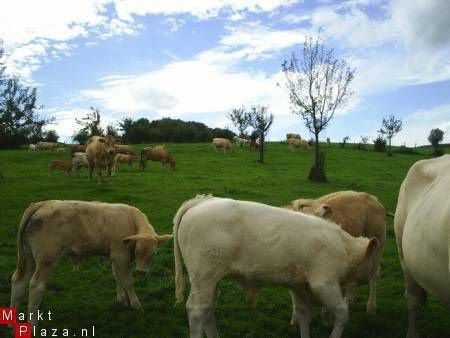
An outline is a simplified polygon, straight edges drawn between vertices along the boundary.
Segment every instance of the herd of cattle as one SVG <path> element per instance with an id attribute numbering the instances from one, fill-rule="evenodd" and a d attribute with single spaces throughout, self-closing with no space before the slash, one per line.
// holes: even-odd
<path id="1" fill-rule="evenodd" d="M 419 161 L 411 167 L 401 186 L 395 215 L 389 214 L 375 196 L 363 192 L 345 191 L 335 192 L 316 199 L 298 199 L 283 207 L 268 206 L 260 203 L 201 195 L 184 202 L 175 214 L 173 221 L 173 234 L 159 235 L 142 212 L 128 205 L 93 202 L 52 200 L 35 203 L 25 210 L 19 227 L 17 240 L 18 252 L 17 268 L 12 277 L 11 290 L 11 307 L 19 307 L 29 286 L 28 312 L 36 313 L 40 305 L 49 275 L 62 255 L 68 255 L 74 263 L 95 255 L 105 256 L 111 259 L 118 303 L 140 309 L 141 304 L 134 290 L 131 265 L 134 260 L 136 272 L 145 274 L 149 269 L 158 246 L 173 237 L 175 269 L 175 296 L 178 303 L 184 301 L 185 281 L 183 274 L 183 262 L 189 277 L 190 291 L 186 304 L 191 338 L 218 337 L 214 309 L 216 302 L 218 282 L 227 276 L 241 286 L 251 308 L 256 308 L 258 291 L 265 286 L 280 285 L 289 289 L 292 301 L 291 324 L 300 326 L 301 338 L 310 338 L 311 306 L 317 302 L 323 306 L 322 316 L 334 318 L 332 338 L 340 337 L 348 320 L 352 291 L 359 285 L 368 283 L 370 288 L 367 313 L 376 313 L 376 287 L 386 239 L 386 216 L 394 216 L 395 235 L 402 268 L 404 273 L 409 321 L 407 337 L 418 337 L 416 323 L 428 292 L 450 306 L 450 200 L 447 195 L 450 184 L 450 154 L 439 158 Z M 129 154 L 117 154 L 118 148 L 110 137 L 94 137 L 89 140 L 84 153 L 81 147 L 73 147 L 73 158 L 85 154 L 90 172 L 103 169 L 112 170 L 111 163 L 118 160 L 119 155 L 136 157 L 130 146 L 120 146 Z M 141 163 L 147 160 L 158 160 L 170 168 L 175 169 L 175 162 L 164 147 L 144 148 L 141 154 Z M 231 140 L 215 139 L 213 143 L 216 148 L 230 149 Z M 302 140 L 295 135 L 287 140 Z"/>

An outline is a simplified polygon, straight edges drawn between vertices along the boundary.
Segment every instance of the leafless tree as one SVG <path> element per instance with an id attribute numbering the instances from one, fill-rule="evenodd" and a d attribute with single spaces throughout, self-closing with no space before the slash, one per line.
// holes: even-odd
<path id="1" fill-rule="evenodd" d="M 258 135 L 260 140 L 259 149 L 260 156 L 258 161 L 262 163 L 264 162 L 265 141 L 265 137 L 273 122 L 274 117 L 273 114 L 269 113 L 267 106 L 252 106 L 249 112 L 250 120 L 250 124 L 255 130 Z"/>
<path id="2" fill-rule="evenodd" d="M 380 130 L 378 132 L 386 137 L 388 141 L 389 147 L 388 155 L 392 157 L 391 141 L 393 137 L 394 136 L 399 132 L 402 130 L 402 121 L 401 119 L 397 119 L 392 113 L 388 117 L 384 117 L 382 122 L 382 126 Z"/>
<path id="3" fill-rule="evenodd" d="M 250 125 L 251 120 L 250 113 L 246 111 L 247 110 L 243 107 L 239 107 L 241 108 L 236 108 L 232 109 L 231 113 L 227 114 L 227 116 L 231 121 L 235 127 L 239 132 L 239 137 L 246 137 L 246 131 L 247 129 Z"/>
<path id="4" fill-rule="evenodd" d="M 308 178 L 315 181 L 326 181 L 324 166 L 324 154 L 320 155 L 319 133 L 326 128 L 333 117 L 336 109 L 345 104 L 346 100 L 351 94 L 349 86 L 354 77 L 355 70 L 350 68 L 345 60 L 336 58 L 334 50 L 326 48 L 321 39 L 308 36 L 305 40 L 302 50 L 298 53 L 293 52 L 289 60 L 285 60 L 282 64 L 282 70 L 285 75 L 285 83 L 289 94 L 292 112 L 303 119 L 307 128 L 315 136 L 315 161 Z"/>

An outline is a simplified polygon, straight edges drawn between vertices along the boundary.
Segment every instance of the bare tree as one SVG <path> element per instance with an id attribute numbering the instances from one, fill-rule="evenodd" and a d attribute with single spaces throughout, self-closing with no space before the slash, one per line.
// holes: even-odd
<path id="1" fill-rule="evenodd" d="M 392 157 L 391 141 L 394 136 L 399 132 L 402 130 L 402 120 L 397 118 L 392 114 L 391 113 L 388 117 L 384 117 L 382 122 L 382 126 L 380 130 L 378 132 L 386 137 L 388 141 L 389 147 L 388 155 Z"/>
<path id="2" fill-rule="evenodd" d="M 267 134 L 273 122 L 274 117 L 273 114 L 269 113 L 267 106 L 252 106 L 249 112 L 250 120 L 250 124 L 255 130 L 255 131 L 259 136 L 260 142 L 259 147 L 259 151 L 260 155 L 258 161 L 262 163 L 264 162 L 265 141 L 265 137 Z"/>
<path id="3" fill-rule="evenodd" d="M 349 86 L 354 77 L 355 70 L 348 67 L 346 61 L 337 59 L 333 49 L 327 49 L 321 39 L 308 36 L 305 40 L 302 51 L 297 55 L 294 51 L 289 60 L 285 60 L 282 64 L 282 69 L 284 73 L 291 104 L 291 111 L 303 119 L 307 128 L 315 136 L 315 162 L 310 171 L 309 179 L 315 181 L 326 181 L 324 166 L 324 155 L 319 152 L 319 133 L 326 128 L 333 117 L 337 108 L 343 105 L 351 94 Z"/>
<path id="4" fill-rule="evenodd" d="M 250 126 L 251 120 L 250 113 L 246 111 L 247 110 L 243 107 L 239 107 L 241 108 L 234 108 L 231 113 L 227 114 L 227 116 L 231 121 L 235 127 L 239 132 L 239 137 L 246 137 L 246 131 L 249 126 Z"/>

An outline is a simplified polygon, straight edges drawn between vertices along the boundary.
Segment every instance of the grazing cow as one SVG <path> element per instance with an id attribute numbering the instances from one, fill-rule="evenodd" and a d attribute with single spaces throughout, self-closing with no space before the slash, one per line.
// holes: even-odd
<path id="1" fill-rule="evenodd" d="M 128 164 L 128 169 L 130 170 L 134 161 L 138 159 L 138 157 L 133 155 L 116 154 L 115 159 L 115 164 L 114 168 L 118 170 L 119 169 L 119 165 L 120 163 L 124 163 Z"/>
<path id="2" fill-rule="evenodd" d="M 386 221 L 385 223 L 386 210 L 376 197 L 364 192 L 344 191 L 340 191 L 325 195 L 317 199 L 299 199 L 292 201 L 288 208 L 300 212 L 317 216 L 331 221 L 341 226 L 341 228 L 354 237 L 364 236 L 365 237 L 374 237 L 378 239 L 379 245 L 375 256 L 377 267 L 369 281 L 370 289 L 369 299 L 367 305 L 367 313 L 376 313 L 376 286 L 380 271 L 380 265 L 384 246 L 386 239 Z"/>
<path id="3" fill-rule="evenodd" d="M 70 152 L 72 157 L 74 153 L 81 152 L 85 152 L 86 150 L 86 145 L 76 144 L 74 144 L 70 146 Z"/>
<path id="4" fill-rule="evenodd" d="M 299 148 L 303 150 L 309 150 L 309 146 L 307 141 L 305 140 L 300 139 L 296 138 L 291 138 L 289 139 L 288 140 L 288 144 L 291 151 L 295 150 L 293 149 L 295 148 Z"/>
<path id="5" fill-rule="evenodd" d="M 246 294 L 254 294 L 259 288 L 269 285 L 281 285 L 290 289 L 293 294 L 296 321 L 300 324 L 302 338 L 309 338 L 309 326 L 311 318 L 311 305 L 313 300 L 320 300 L 335 316 L 334 328 L 330 337 L 339 338 L 348 319 L 348 306 L 340 292 L 367 280 L 374 269 L 374 255 L 378 246 L 378 239 L 356 238 L 350 235 L 335 224 L 323 219 L 284 209 L 251 202 L 205 196 L 198 196 L 183 204 L 175 215 L 174 226 L 175 281 L 177 302 L 183 302 L 185 285 L 182 266 L 183 259 L 190 279 L 190 293 L 186 306 L 188 314 L 191 338 L 201 338 L 204 331 L 208 337 L 218 337 L 214 313 L 215 300 L 219 281 L 227 276 L 239 283 Z"/>
<path id="6" fill-rule="evenodd" d="M 36 150 L 36 145 L 34 144 L 29 144 L 28 150 L 31 151 L 35 152 Z"/>
<path id="7" fill-rule="evenodd" d="M 326 141 L 328 146 L 331 146 L 331 142 L 329 137 L 327 137 Z"/>
<path id="8" fill-rule="evenodd" d="M 163 146 L 149 147 L 144 148 L 141 152 L 140 167 L 142 167 L 142 170 L 145 170 L 147 160 L 156 161 L 161 161 L 164 167 L 175 170 L 176 163 L 167 149 Z"/>
<path id="9" fill-rule="evenodd" d="M 218 148 L 222 148 L 225 154 L 227 151 L 230 152 L 233 150 L 232 144 L 230 140 L 225 138 L 213 138 L 213 142 L 212 140 L 213 146 L 216 152 Z"/>
<path id="10" fill-rule="evenodd" d="M 119 145 L 115 144 L 116 154 L 120 154 L 131 155 L 135 156 L 136 154 L 133 149 L 130 145 Z"/>
<path id="11" fill-rule="evenodd" d="M 77 173 L 78 175 L 79 173 L 79 171 L 82 167 L 89 168 L 89 163 L 87 159 L 86 153 L 82 152 L 74 152 L 72 158 L 72 171 Z"/>
<path id="12" fill-rule="evenodd" d="M 450 177 L 450 154 L 438 158 L 418 161 L 410 169 L 400 188 L 394 222 L 394 227 L 397 245 L 405 280 L 407 305 L 409 318 L 407 337 L 418 337 L 416 325 L 418 317 L 422 312 L 428 293 L 434 296 L 448 306 L 450 306 L 450 266 L 449 262 L 450 248 L 450 201 L 449 197 Z"/>
<path id="13" fill-rule="evenodd" d="M 53 172 L 55 169 L 64 171 L 65 175 L 69 175 L 72 170 L 72 162 L 70 161 L 57 160 L 53 160 L 48 163 L 48 176 L 50 177 Z"/>
<path id="14" fill-rule="evenodd" d="M 115 140 L 113 136 L 109 135 L 105 137 L 97 136 L 93 136 L 88 140 L 86 150 L 87 159 L 89 163 L 89 178 L 92 179 L 92 174 L 95 168 L 96 169 L 97 179 L 99 183 L 102 174 L 102 170 L 106 169 L 108 176 L 111 176 L 114 164 L 115 154 Z"/>
<path id="15" fill-rule="evenodd" d="M 33 204 L 25 210 L 19 227 L 17 241 L 18 249 L 17 268 L 12 277 L 11 284 L 11 307 L 15 308 L 19 306 L 25 295 L 25 290 L 28 283 L 30 288 L 28 308 L 30 313 L 36 313 L 40 305 L 49 276 L 61 256 L 68 255 L 75 263 L 92 256 L 105 256 L 111 260 L 113 274 L 116 281 L 117 291 L 117 301 L 122 304 L 129 305 L 133 308 L 140 308 L 141 304 L 134 290 L 131 268 L 132 259 L 136 261 L 136 272 L 141 273 L 148 272 L 158 245 L 170 239 L 171 235 L 159 236 L 155 231 L 145 215 L 136 208 L 123 204 L 114 204 L 95 202 L 50 200 Z"/>
<path id="16" fill-rule="evenodd" d="M 300 141 L 301 137 L 299 134 L 291 133 L 287 133 L 286 136 L 286 140 L 289 141 L 289 139 L 299 139 Z"/>
<path id="17" fill-rule="evenodd" d="M 234 136 L 233 139 L 234 143 L 238 146 L 243 147 L 246 143 L 250 143 L 248 142 L 250 141 L 244 138 L 241 138 L 237 136 Z"/>
<path id="18" fill-rule="evenodd" d="M 57 148 L 58 146 L 59 145 L 55 142 L 43 142 L 41 141 L 36 143 L 36 150 L 52 150 Z"/>
<path id="19" fill-rule="evenodd" d="M 56 152 L 64 152 L 67 150 L 63 147 L 58 147 L 57 149 L 56 147 Z"/>

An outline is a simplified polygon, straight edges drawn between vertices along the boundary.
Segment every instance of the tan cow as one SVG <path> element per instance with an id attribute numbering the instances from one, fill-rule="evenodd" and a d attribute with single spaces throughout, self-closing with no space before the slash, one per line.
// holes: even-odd
<path id="1" fill-rule="evenodd" d="M 89 163 L 87 159 L 86 153 L 82 152 L 74 152 L 72 158 L 72 171 L 78 174 L 79 174 L 79 170 L 84 167 L 85 168 L 89 169 Z"/>
<path id="2" fill-rule="evenodd" d="M 130 145 L 121 145 L 115 144 L 116 154 L 120 154 L 131 155 L 135 156 L 136 154 L 133 149 Z"/>
<path id="3" fill-rule="evenodd" d="M 113 136 L 109 135 L 104 137 L 98 136 L 93 136 L 88 140 L 86 150 L 87 159 L 89 163 L 89 178 L 92 179 L 92 174 L 95 168 L 97 177 L 98 182 L 100 182 L 103 168 L 107 171 L 107 175 L 111 176 L 114 164 L 115 154 L 115 140 Z"/>
<path id="4" fill-rule="evenodd" d="M 300 139 L 296 138 L 291 138 L 289 139 L 288 140 L 288 144 L 291 151 L 295 150 L 293 149 L 295 148 L 299 148 L 303 150 L 309 150 L 309 145 L 307 141 L 305 140 Z"/>
<path id="5" fill-rule="evenodd" d="M 64 171 L 65 175 L 69 175 L 72 170 L 72 162 L 70 161 L 57 160 L 53 160 L 48 163 L 48 176 L 50 177 L 53 172 L 55 169 Z"/>
<path id="6" fill-rule="evenodd" d="M 176 163 L 169 152 L 164 145 L 160 146 L 143 148 L 141 152 L 140 167 L 142 167 L 142 170 L 145 170 L 147 160 L 156 161 L 161 161 L 164 167 L 175 170 Z"/>
<path id="7" fill-rule="evenodd" d="M 218 148 L 222 148 L 225 154 L 227 151 L 230 152 L 233 150 L 232 142 L 228 139 L 224 138 L 213 138 L 213 142 L 212 140 L 213 146 L 216 152 Z"/>
<path id="8" fill-rule="evenodd" d="M 25 210 L 19 227 L 17 241 L 18 248 L 17 268 L 12 277 L 11 284 L 11 307 L 18 308 L 25 295 L 26 286 L 29 282 L 29 300 L 28 307 L 29 313 L 36 313 L 40 305 L 46 286 L 47 281 L 61 256 L 66 255 L 76 262 L 92 256 L 104 256 L 110 258 L 117 289 L 117 301 L 122 304 L 129 305 L 133 308 L 140 308 L 141 304 L 134 290 L 131 264 L 134 259 L 136 263 L 136 273 L 147 273 L 153 259 L 158 245 L 170 239 L 171 235 L 158 235 L 143 213 L 133 207 L 123 204 L 114 204 L 95 202 L 50 200 L 33 204 Z"/>
<path id="9" fill-rule="evenodd" d="M 341 228 L 351 235 L 355 237 L 363 236 L 368 237 L 374 237 L 378 239 L 379 245 L 375 256 L 377 268 L 374 274 L 370 279 L 369 283 L 370 287 L 370 293 L 367 305 L 367 313 L 376 313 L 376 286 L 380 271 L 380 265 L 384 247 L 386 240 L 386 220 L 385 222 L 386 211 L 384 207 L 375 196 L 369 194 L 364 192 L 344 191 L 339 191 L 321 197 L 317 199 L 299 199 L 292 201 L 288 208 L 304 213 L 317 216 L 331 221 L 341 226 Z"/>
<path id="10" fill-rule="evenodd" d="M 133 155 L 116 154 L 115 159 L 115 170 L 118 170 L 119 168 L 119 164 L 122 163 L 126 163 L 128 166 L 128 170 L 130 170 L 132 166 L 132 163 L 138 159 L 138 157 Z"/>
<path id="11" fill-rule="evenodd" d="M 300 141 L 301 137 L 299 134 L 291 133 L 287 133 L 286 136 L 286 140 L 289 141 L 289 139 L 299 139 Z"/>
<path id="12" fill-rule="evenodd" d="M 432 295 L 445 304 L 450 307 L 450 200 L 449 196 L 450 178 L 450 154 L 438 158 L 416 162 L 410 169 L 400 188 L 394 222 L 394 228 L 399 256 L 405 279 L 406 294 L 409 321 L 407 338 L 418 338 L 417 325 L 417 320 L 422 311 L 428 294 Z"/>
<path id="13" fill-rule="evenodd" d="M 254 294 L 260 287 L 278 285 L 289 288 L 293 294 L 296 321 L 300 324 L 302 338 L 309 338 L 309 326 L 311 318 L 312 299 L 320 300 L 335 316 L 334 328 L 330 337 L 340 338 L 348 318 L 348 306 L 341 293 L 341 289 L 348 289 L 368 280 L 376 268 L 374 256 L 378 246 L 378 239 L 356 238 L 350 235 L 335 224 L 320 218 L 293 211 L 252 202 L 204 196 L 199 196 L 184 203 L 179 209 L 174 218 L 174 240 L 176 301 L 183 302 L 185 285 L 182 264 L 183 259 L 190 279 L 190 293 L 186 306 L 188 314 L 191 338 L 201 338 L 204 332 L 210 337 L 218 337 L 214 313 L 218 283 L 227 276 L 239 283 L 246 294 Z"/>
<path id="14" fill-rule="evenodd" d="M 59 145 L 55 142 L 45 142 L 41 141 L 36 143 L 36 150 L 52 150 L 57 148 L 58 146 Z"/>
<path id="15" fill-rule="evenodd" d="M 72 157 L 74 153 L 81 152 L 85 152 L 86 150 L 86 145 L 78 144 L 72 144 L 74 145 L 70 145 L 70 152 Z"/>

